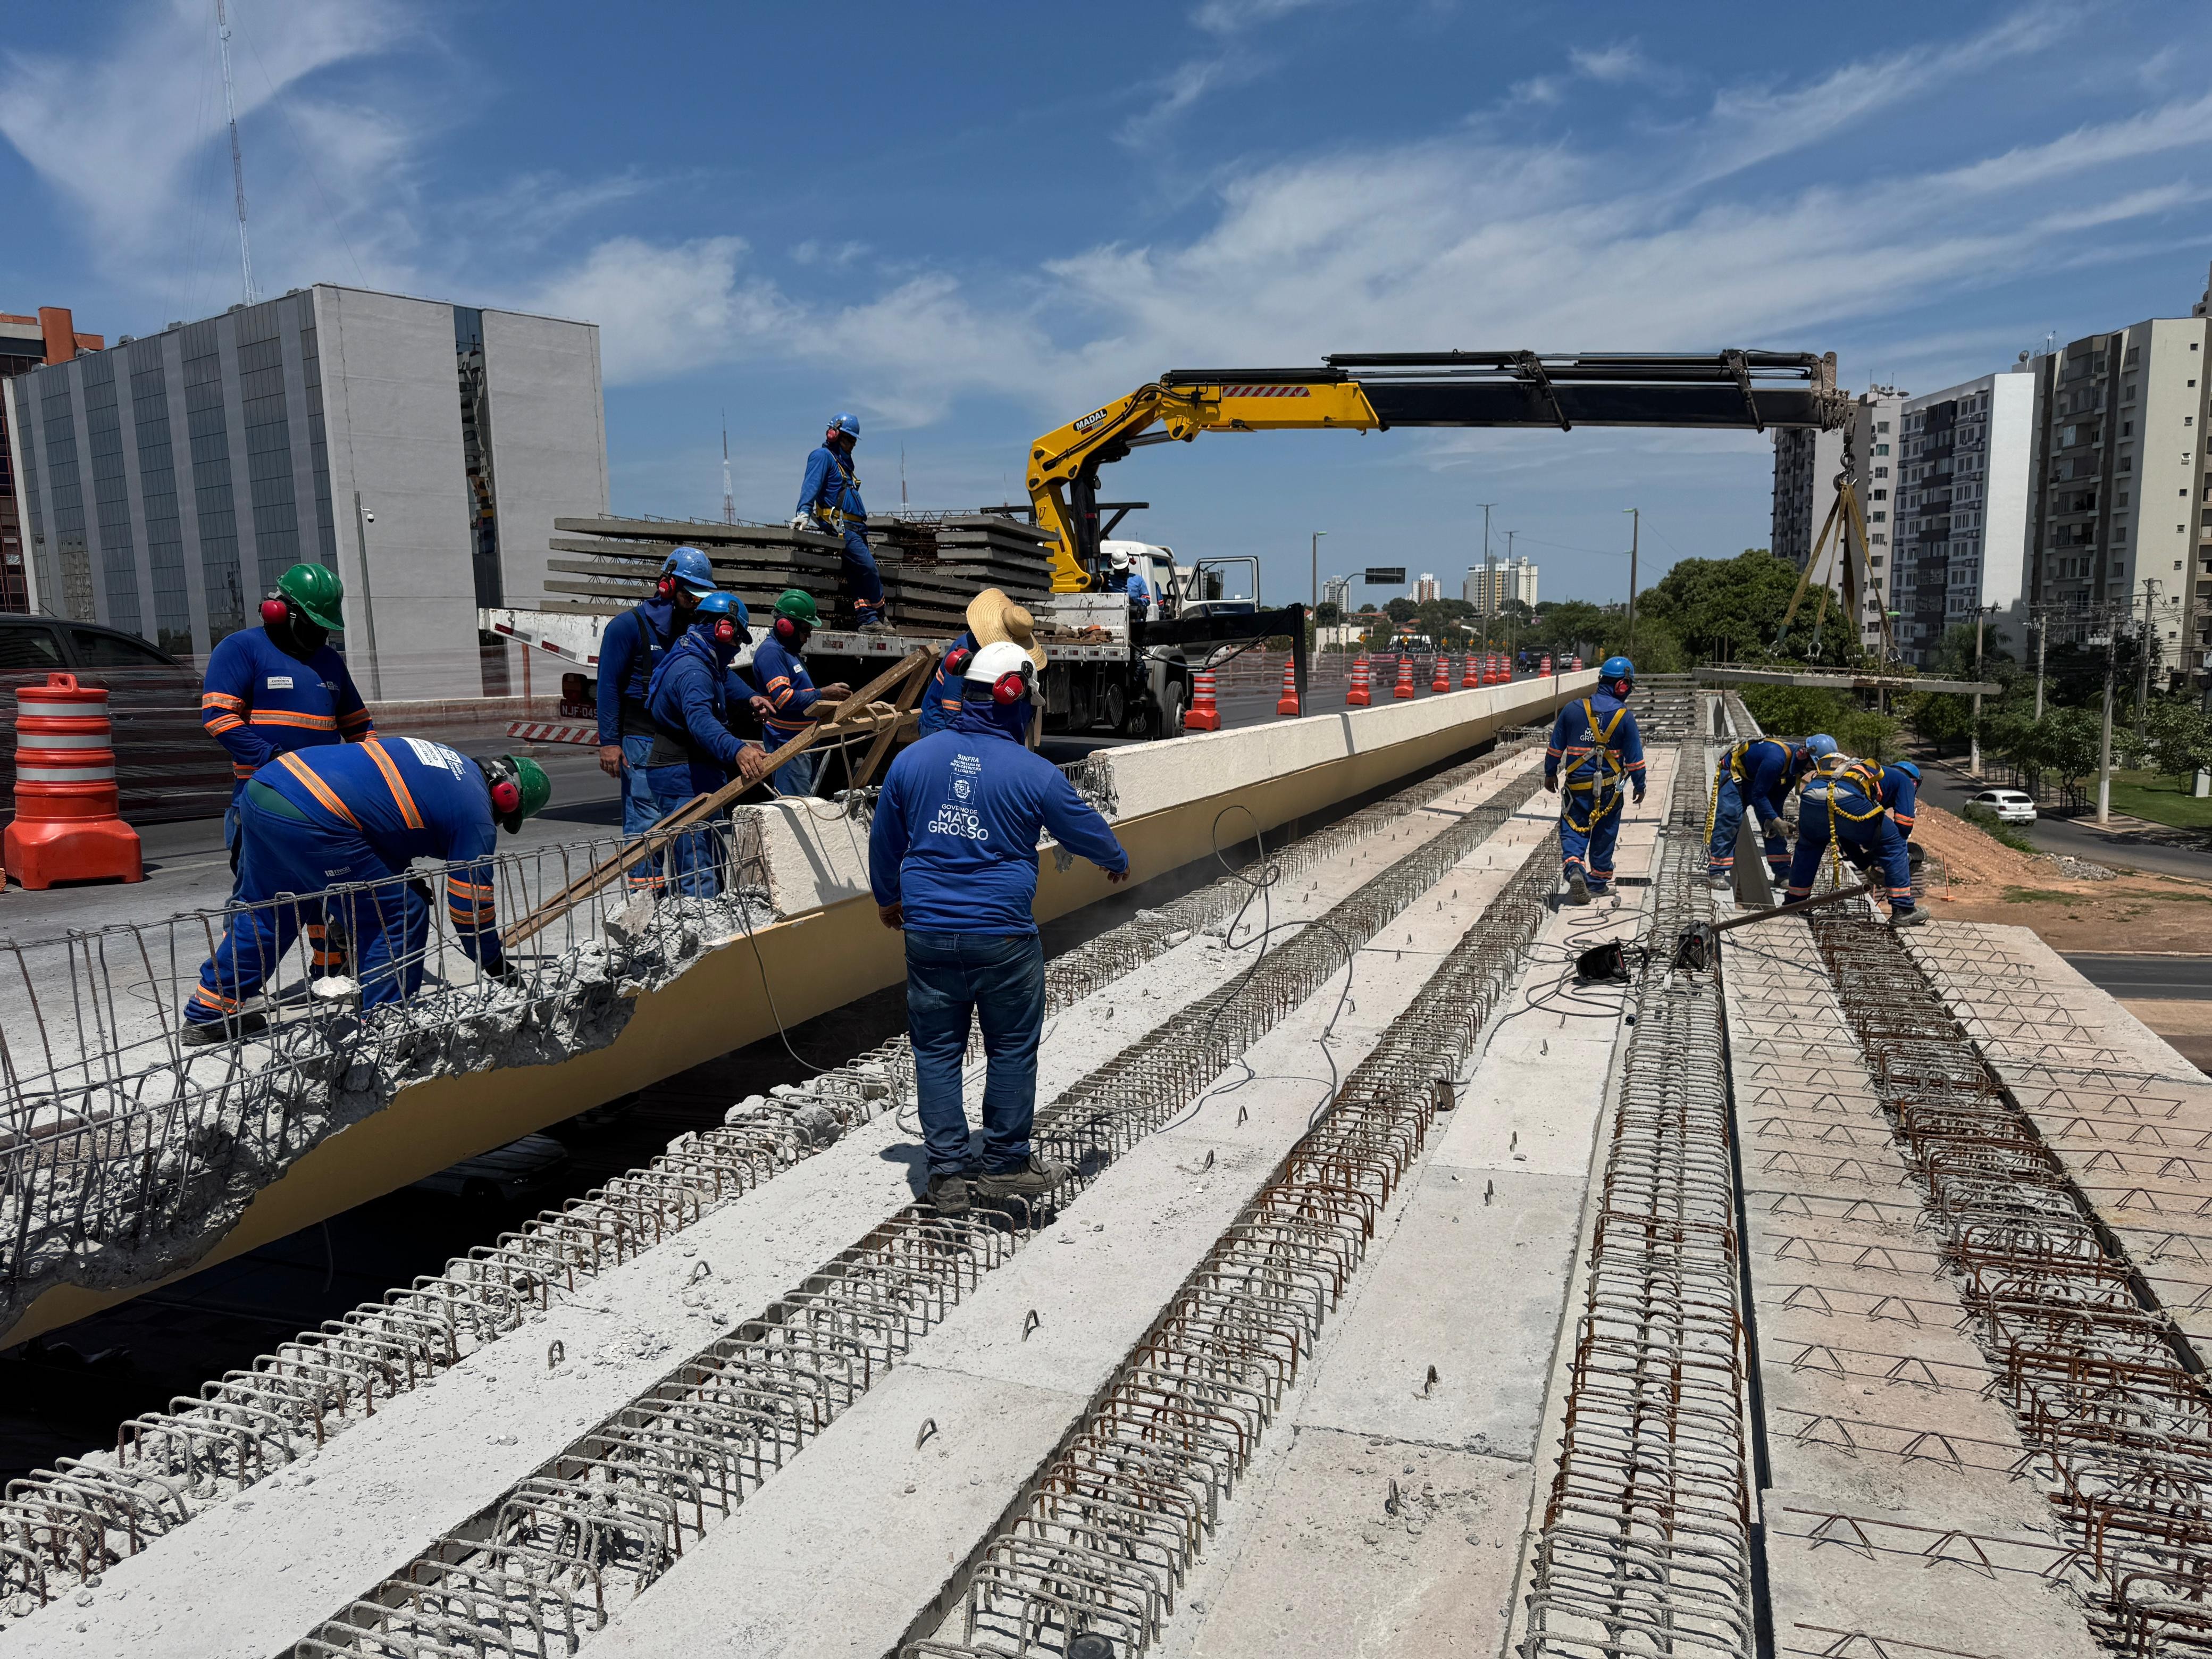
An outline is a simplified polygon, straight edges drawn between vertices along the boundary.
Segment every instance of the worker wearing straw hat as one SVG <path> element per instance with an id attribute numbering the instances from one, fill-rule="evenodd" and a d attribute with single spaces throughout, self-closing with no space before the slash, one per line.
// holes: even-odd
<path id="1" fill-rule="evenodd" d="M 1040 677 L 1046 665 L 1046 653 L 1036 640 L 1033 614 L 996 587 L 982 589 L 966 608 L 967 629 L 951 641 L 923 699 L 919 719 L 920 737 L 952 726 L 960 714 L 965 668 L 975 652 L 985 645 L 1004 642 L 1014 643 L 1028 653 Z"/>

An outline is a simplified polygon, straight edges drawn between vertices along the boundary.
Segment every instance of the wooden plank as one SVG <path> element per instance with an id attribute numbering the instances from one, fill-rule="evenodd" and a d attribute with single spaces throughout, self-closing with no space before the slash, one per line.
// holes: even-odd
<path id="1" fill-rule="evenodd" d="M 893 723 L 878 733 L 860 768 L 850 775 L 848 816 L 857 816 L 860 806 L 860 792 L 865 788 L 901 728 L 901 723 Z M 933 656 L 927 670 L 910 674 L 900 692 L 896 706 L 901 715 L 906 715 L 935 673 L 935 659 Z"/>

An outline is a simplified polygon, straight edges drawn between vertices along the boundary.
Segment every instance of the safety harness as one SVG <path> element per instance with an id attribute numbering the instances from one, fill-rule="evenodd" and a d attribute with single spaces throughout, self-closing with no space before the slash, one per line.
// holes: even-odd
<path id="1" fill-rule="evenodd" d="M 1580 703 L 1593 747 L 1575 759 L 1564 781 L 1567 795 L 1563 797 L 1563 818 L 1574 832 L 1586 835 L 1601 818 L 1620 808 L 1620 782 L 1626 769 L 1609 744 L 1627 711 L 1625 704 L 1616 708 L 1609 722 L 1601 730 L 1592 700 L 1586 697 Z M 1573 815 L 1570 797 L 1577 792 L 1592 795 L 1586 821 L 1577 823 Z M 1588 762 L 1598 762 L 1600 771 L 1579 782 L 1572 775 Z"/>

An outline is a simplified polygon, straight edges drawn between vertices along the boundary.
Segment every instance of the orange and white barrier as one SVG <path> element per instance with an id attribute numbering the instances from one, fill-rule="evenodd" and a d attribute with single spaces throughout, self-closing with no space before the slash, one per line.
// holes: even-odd
<path id="1" fill-rule="evenodd" d="M 106 689 L 80 687 L 73 673 L 52 672 L 45 685 L 17 688 L 15 817 L 4 832 L 5 872 L 28 890 L 43 890 L 59 881 L 111 879 L 135 882 L 143 879 L 142 849 L 137 833 L 120 819 L 112 729 Z"/>

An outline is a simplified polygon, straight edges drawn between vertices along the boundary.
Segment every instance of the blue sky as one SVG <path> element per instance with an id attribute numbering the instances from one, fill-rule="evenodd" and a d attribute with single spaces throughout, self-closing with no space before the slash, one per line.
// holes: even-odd
<path id="1" fill-rule="evenodd" d="M 1030 438 L 1171 367 L 1309 362 L 1330 351 L 1460 348 L 1835 349 L 1845 382 L 1927 391 L 2008 364 L 2021 349 L 2191 307 L 2212 258 L 2212 40 L 2200 4 L 1681 6 L 1214 0 L 1115 6 L 764 6 L 231 0 L 256 276 L 264 293 L 323 279 L 584 318 L 601 325 L 616 506 L 624 510 L 719 517 L 720 412 L 726 409 L 742 516 L 787 515 L 803 457 L 830 411 L 850 407 L 866 422 L 859 462 L 873 501 L 896 501 L 900 448 L 917 506 L 1009 500 Z M 1645 508 L 1644 570 L 1767 542 L 1771 449 L 1753 434 L 1409 433 L 1211 439 L 1144 450 L 1108 474 L 1109 493 L 1154 503 L 1130 528 L 1184 553 L 1260 554 L 1273 598 L 1303 597 L 1312 530 L 1328 571 L 1386 562 L 1455 577 L 1481 547 L 1481 501 L 1542 566 L 1545 597 L 1618 597 L 1626 585 L 1626 505 Z M 82 328 L 116 335 L 212 313 L 240 296 L 210 0 L 120 0 L 19 10 L 0 69 L 0 195 L 10 228 L 1 311 L 71 304 Z"/>

